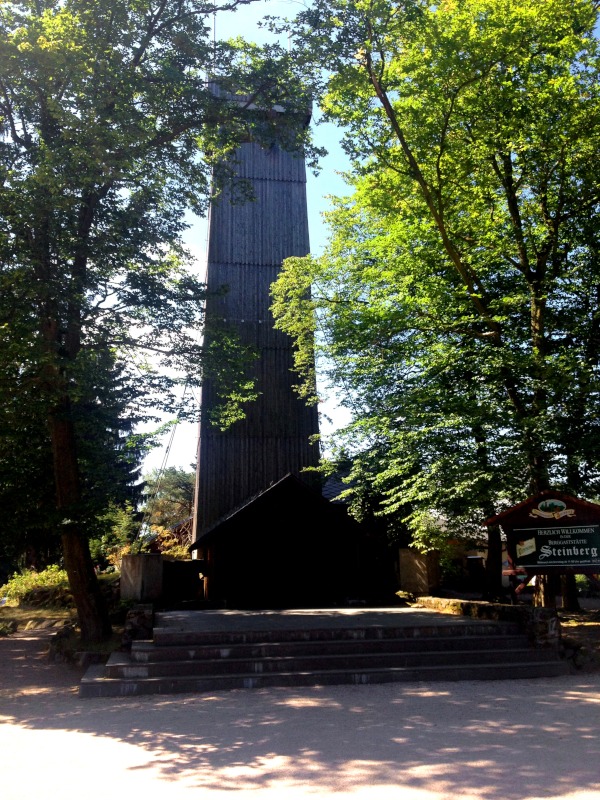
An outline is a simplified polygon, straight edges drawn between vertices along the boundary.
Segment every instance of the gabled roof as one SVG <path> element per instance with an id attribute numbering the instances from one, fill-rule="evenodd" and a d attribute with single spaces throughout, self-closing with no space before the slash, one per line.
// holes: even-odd
<path id="1" fill-rule="evenodd" d="M 328 501 L 336 503 L 341 503 L 348 502 L 344 499 L 339 497 L 342 493 L 349 488 L 348 484 L 343 481 L 341 477 L 333 475 L 326 480 L 322 490 L 322 494 Z"/>
<path id="2" fill-rule="evenodd" d="M 175 531 L 181 527 L 191 525 L 193 522 L 193 518 L 194 517 L 190 516 L 168 527 L 170 531 Z"/>
<path id="3" fill-rule="evenodd" d="M 206 543 L 207 538 L 211 538 L 217 529 L 227 522 L 232 520 L 258 501 L 269 498 L 283 491 L 288 491 L 296 492 L 313 502 L 327 508 L 331 506 L 330 502 L 308 484 L 291 473 L 289 473 L 265 489 L 251 497 L 219 519 L 208 528 L 202 532 L 196 541 L 188 548 L 191 552 Z"/>
<path id="4" fill-rule="evenodd" d="M 545 490 L 500 513 L 484 521 L 483 525 L 488 526 L 507 522 L 514 516 L 518 516 L 530 506 L 534 506 L 545 498 L 555 498 L 573 506 L 588 509 L 592 512 L 600 515 L 600 504 L 587 501 L 583 499 L 572 496 L 559 491 L 549 490 Z"/>

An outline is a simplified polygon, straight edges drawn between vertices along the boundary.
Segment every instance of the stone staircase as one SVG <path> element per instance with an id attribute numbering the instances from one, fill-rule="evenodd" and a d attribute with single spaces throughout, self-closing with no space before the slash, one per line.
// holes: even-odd
<path id="1" fill-rule="evenodd" d="M 218 616 L 207 618 L 204 612 L 173 613 L 156 614 L 152 639 L 132 641 L 130 651 L 113 653 L 105 665 L 92 665 L 80 681 L 80 697 L 124 696 L 274 687 L 421 681 L 504 679 L 550 677 L 566 674 L 569 670 L 568 663 L 562 659 L 557 646 L 533 647 L 517 623 L 450 617 L 438 614 L 372 615 L 367 612 L 333 618 L 320 612 L 280 617 L 276 615 L 227 615 L 219 628 Z M 208 618 L 212 626 L 202 625 Z"/>

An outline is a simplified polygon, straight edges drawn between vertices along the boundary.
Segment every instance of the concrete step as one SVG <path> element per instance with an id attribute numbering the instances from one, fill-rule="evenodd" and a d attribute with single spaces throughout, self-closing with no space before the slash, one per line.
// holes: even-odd
<path id="1" fill-rule="evenodd" d="M 172 626 L 161 627 L 159 623 L 153 630 L 153 643 L 159 647 L 213 644 L 235 644 L 281 642 L 306 642 L 340 640 L 348 640 L 353 642 L 358 640 L 425 639 L 436 637 L 518 635 L 519 629 L 518 624 L 510 622 L 497 622 L 476 621 L 452 624 L 448 623 L 442 625 L 362 626 L 348 627 L 249 629 L 214 631 L 180 628 Z"/>
<path id="2" fill-rule="evenodd" d="M 400 653 L 359 653 L 294 656 L 260 657 L 255 659 L 233 658 L 167 661 L 151 661 L 144 663 L 133 661 L 127 653 L 112 654 L 106 665 L 106 676 L 112 678 L 142 678 L 166 676 L 191 675 L 254 674 L 284 672 L 316 672 L 352 670 L 368 670 L 400 667 L 457 666 L 474 662 L 481 665 L 494 664 L 507 664 L 552 661 L 556 658 L 551 651 L 536 651 L 524 648 L 512 651 L 491 649 L 474 652 L 470 650 L 459 650 Z"/>
<path id="3" fill-rule="evenodd" d="M 438 651 L 450 652 L 454 650 L 480 650 L 492 647 L 496 651 L 513 651 L 527 647 L 526 637 L 521 634 L 501 634 L 496 636 L 454 636 L 412 637 L 373 639 L 333 639 L 298 641 L 244 642 L 244 643 L 224 641 L 207 644 L 173 645 L 158 645 L 152 640 L 134 641 L 131 647 L 131 660 L 139 663 L 188 660 L 260 658 L 295 656 L 358 654 L 379 653 L 383 654 L 419 652 L 424 653 Z"/>
<path id="4" fill-rule="evenodd" d="M 102 665 L 91 666 L 80 683 L 80 697 L 105 697 L 181 693 L 195 693 L 224 690 L 347 684 L 362 685 L 395 682 L 477 680 L 531 679 L 564 675 L 569 671 L 562 661 L 538 661 L 540 662 L 500 664 L 473 664 L 387 668 L 383 669 L 339 670 L 218 675 L 195 675 L 161 676 L 145 678 L 107 678 Z"/>
<path id="5" fill-rule="evenodd" d="M 402 624 L 363 624 L 363 618 L 325 623 L 316 613 L 299 621 L 274 616 L 268 628 L 262 616 L 223 619 L 221 627 L 219 618 L 189 615 L 157 616 L 152 641 L 134 641 L 130 652 L 113 653 L 106 665 L 90 667 L 80 683 L 80 696 L 89 697 L 214 691 L 223 689 L 344 684 L 369 684 L 397 681 L 478 680 L 551 677 L 569 672 L 567 663 L 560 659 L 557 648 L 533 648 L 515 624 L 463 619 L 456 622 L 439 616 L 430 624 L 423 624 L 424 616 L 404 617 Z"/>

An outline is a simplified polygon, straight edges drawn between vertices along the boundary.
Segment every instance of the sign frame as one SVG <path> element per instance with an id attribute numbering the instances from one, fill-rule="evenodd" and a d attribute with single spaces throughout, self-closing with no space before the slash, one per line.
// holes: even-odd
<path id="1" fill-rule="evenodd" d="M 505 575 L 568 574 L 600 574 L 600 505 L 556 491 L 545 491 L 485 521 L 485 526 L 500 525 L 506 537 L 508 569 L 502 571 Z"/>

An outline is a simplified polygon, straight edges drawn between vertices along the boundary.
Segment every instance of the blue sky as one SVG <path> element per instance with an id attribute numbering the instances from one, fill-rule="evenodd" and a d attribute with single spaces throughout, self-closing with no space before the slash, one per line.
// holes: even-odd
<path id="1" fill-rule="evenodd" d="M 327 195 L 344 193 L 344 183 L 337 173 L 345 168 L 344 154 L 340 151 L 339 134 L 334 125 L 327 124 L 313 126 L 316 143 L 329 151 L 329 155 L 322 160 L 320 174 L 316 177 L 309 172 L 307 176 L 307 189 L 311 251 L 316 254 L 322 250 L 326 233 L 321 220 L 321 214 L 328 206 Z M 215 28 L 216 37 L 224 39 L 240 36 L 260 44 L 273 40 L 275 36 L 258 25 L 265 15 L 284 17 L 292 17 L 307 4 L 298 0 L 258 0 L 234 13 L 217 14 Z M 279 38 L 280 43 L 285 44 L 285 38 Z"/>
<path id="2" fill-rule="evenodd" d="M 320 173 L 316 177 L 309 171 L 307 177 L 307 198 L 311 252 L 317 254 L 322 251 L 326 238 L 326 231 L 321 214 L 329 208 L 328 196 L 345 194 L 345 186 L 339 172 L 347 167 L 339 143 L 339 134 L 333 125 L 314 125 L 314 135 L 316 144 L 328 150 L 330 154 L 322 160 Z M 257 0 L 247 6 L 243 6 L 236 12 L 218 13 L 213 20 L 216 39 L 225 39 L 240 36 L 260 44 L 273 40 L 274 36 L 258 25 L 266 14 L 284 17 L 292 17 L 305 5 L 297 0 Z M 197 426 L 192 424 L 182 424 L 164 438 L 162 446 L 154 449 L 144 462 L 144 471 L 169 466 L 189 469 L 195 458 L 197 443 Z M 188 246 L 196 258 L 199 270 L 203 270 L 206 251 L 207 228 L 206 220 L 194 220 L 185 238 Z M 334 419 L 338 418 L 333 402 L 329 402 L 320 409 Z M 324 433 L 327 427 L 324 423 L 322 429 Z"/>
<path id="3" fill-rule="evenodd" d="M 345 185 L 339 173 L 347 167 L 347 162 L 340 148 L 340 134 L 333 124 L 316 124 L 313 120 L 313 134 L 317 145 L 326 149 L 329 154 L 320 162 L 320 173 L 316 176 L 309 170 L 307 176 L 307 191 L 311 253 L 316 254 L 322 251 L 326 238 L 326 230 L 322 220 L 322 213 L 329 208 L 328 196 L 345 194 Z M 214 34 L 216 38 L 225 39 L 241 36 L 248 40 L 260 44 L 278 40 L 285 45 L 285 37 L 277 37 L 259 26 L 265 15 L 285 17 L 292 17 L 306 5 L 298 0 L 256 0 L 247 6 L 242 6 L 237 12 L 218 12 L 213 19 Z M 203 258 L 206 245 L 206 220 L 198 220 L 186 239 L 199 259 Z"/>

